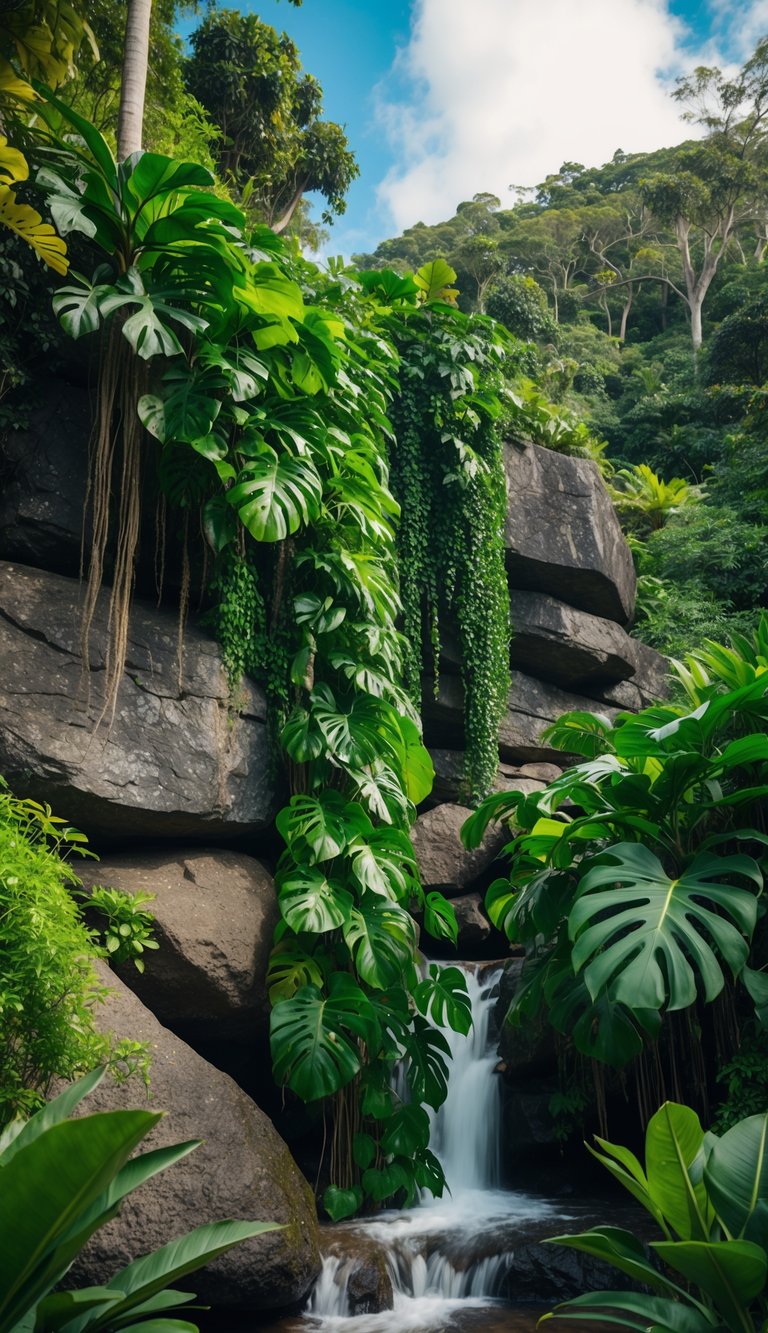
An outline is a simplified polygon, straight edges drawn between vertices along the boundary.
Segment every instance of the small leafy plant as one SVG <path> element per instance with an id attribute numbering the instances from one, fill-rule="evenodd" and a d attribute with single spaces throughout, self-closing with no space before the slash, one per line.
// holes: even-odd
<path id="1" fill-rule="evenodd" d="M 116 964 L 131 961 L 139 972 L 143 972 L 145 965 L 142 955 L 147 950 L 156 950 L 160 947 L 152 934 L 154 917 L 144 907 L 155 899 L 153 894 L 131 893 L 109 887 L 95 886 L 90 895 L 89 904 L 106 920 L 102 930 L 105 947 L 111 961 Z"/>
<path id="2" fill-rule="evenodd" d="M 162 1113 L 135 1110 L 104 1112 L 73 1119 L 67 1117 L 99 1083 L 105 1070 L 98 1068 L 70 1087 L 25 1122 L 19 1118 L 7 1126 L 0 1138 L 0 1333 L 108 1333 L 120 1329 L 145 1329 L 147 1333 L 197 1333 L 196 1325 L 177 1319 L 176 1312 L 196 1299 L 192 1293 L 169 1289 L 169 1285 L 246 1239 L 280 1228 L 276 1224 L 229 1220 L 204 1225 L 121 1269 L 106 1286 L 55 1292 L 55 1288 L 90 1237 L 116 1215 L 125 1196 L 199 1146 L 198 1140 L 131 1155 L 162 1117 Z"/>
<path id="3" fill-rule="evenodd" d="M 610 1264 L 650 1290 L 588 1292 L 558 1306 L 543 1319 L 564 1318 L 669 1333 L 708 1333 L 712 1330 L 751 1333 L 764 1328 L 767 1313 L 766 1288 L 768 1266 L 768 1111 L 743 1119 L 720 1137 L 710 1131 L 705 1133 L 693 1109 L 667 1101 L 651 1119 L 646 1130 L 644 1167 L 630 1150 L 598 1138 L 592 1154 L 648 1212 L 664 1236 L 649 1245 L 662 1266 L 653 1265 L 642 1242 L 625 1229 L 601 1225 L 581 1234 L 552 1237 L 549 1243 L 566 1245 Z"/>

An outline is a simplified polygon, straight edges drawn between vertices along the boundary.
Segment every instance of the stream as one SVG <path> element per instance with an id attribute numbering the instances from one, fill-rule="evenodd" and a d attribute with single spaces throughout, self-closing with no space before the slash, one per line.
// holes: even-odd
<path id="1" fill-rule="evenodd" d="M 276 1333 L 428 1333 L 468 1330 L 533 1330 L 548 1293 L 519 1287 L 519 1264 L 529 1266 L 528 1252 L 536 1242 L 568 1226 L 583 1210 L 549 1199 L 501 1187 L 502 1082 L 495 1071 L 498 1058 L 490 1026 L 501 970 L 484 964 L 458 964 L 465 974 L 473 1011 L 473 1026 L 468 1036 L 446 1031 L 451 1048 L 448 1096 L 434 1118 L 430 1145 L 441 1161 L 451 1191 L 440 1200 L 429 1198 L 417 1206 L 340 1224 L 331 1230 L 322 1269 L 303 1315 L 269 1326 Z M 384 1258 L 393 1293 L 393 1308 L 382 1313 L 355 1313 L 354 1272 L 360 1268 L 360 1254 Z M 511 1300 L 536 1302 L 526 1310 L 514 1307 Z"/>

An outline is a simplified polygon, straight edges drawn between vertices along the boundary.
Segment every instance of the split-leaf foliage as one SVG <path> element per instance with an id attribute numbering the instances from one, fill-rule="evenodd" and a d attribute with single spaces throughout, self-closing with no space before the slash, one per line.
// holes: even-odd
<path id="1" fill-rule="evenodd" d="M 434 776 L 404 663 L 417 661 L 420 628 L 412 614 L 402 624 L 400 506 L 390 487 L 389 461 L 398 457 L 392 420 L 408 356 L 417 359 L 433 336 L 451 365 L 438 482 L 453 494 L 445 540 L 454 543 L 451 583 L 460 626 L 472 624 L 466 649 L 479 674 L 466 681 L 474 792 L 482 794 L 496 765 L 496 720 L 506 691 L 506 605 L 501 530 L 504 487 L 497 434 L 502 345 L 488 320 L 473 326 L 451 306 L 451 269 L 438 263 L 387 291 L 335 264 L 327 275 L 289 250 L 265 227 L 250 228 L 237 208 L 213 193 L 206 169 L 147 152 L 117 164 L 101 133 L 39 84 L 41 130 L 24 138 L 35 181 L 62 236 L 79 233 L 98 254 L 91 276 L 73 273 L 53 299 L 61 324 L 72 338 L 100 338 L 99 428 L 91 490 L 92 548 L 85 631 L 98 594 L 110 537 L 110 491 L 118 489 L 117 558 L 110 603 L 113 628 L 102 717 L 113 712 L 125 655 L 144 454 L 170 509 L 199 519 L 217 560 L 218 625 L 232 682 L 246 668 L 263 681 L 270 697 L 278 754 L 291 797 L 277 820 L 285 846 L 276 874 L 281 915 L 270 972 L 273 1059 L 278 1078 L 304 1100 L 336 1098 L 332 1180 L 325 1206 L 338 1217 L 363 1202 L 443 1188 L 442 1170 L 428 1147 L 429 1118 L 407 1112 L 445 1099 L 447 1046 L 440 1022 L 467 1027 L 461 976 L 419 978 L 415 911 L 429 933 L 455 940 L 456 922 L 449 902 L 421 888 L 408 830 Z M 425 416 L 433 433 L 440 426 L 434 383 Z M 394 1093 L 390 1074 L 395 1061 L 404 1063 L 404 1093 Z M 502 654 L 489 697 L 485 677 L 497 647 Z"/>

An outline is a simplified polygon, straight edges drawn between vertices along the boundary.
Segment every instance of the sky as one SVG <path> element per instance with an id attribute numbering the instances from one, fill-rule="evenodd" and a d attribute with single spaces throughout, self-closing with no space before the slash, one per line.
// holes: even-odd
<path id="1" fill-rule="evenodd" d="M 344 125 L 361 171 L 348 193 L 347 212 L 332 225 L 327 254 L 371 252 L 378 242 L 420 221 L 430 224 L 452 217 L 458 203 L 488 190 L 510 206 L 515 202 L 509 187 L 535 185 L 567 160 L 601 166 L 619 148 L 628 153 L 674 144 L 691 135 L 669 93 L 677 76 L 701 64 L 736 68 L 768 30 L 768 0 L 305 0 L 300 9 L 284 0 L 220 0 L 224 6 L 254 13 L 294 38 L 304 66 L 324 87 L 324 116 Z"/>

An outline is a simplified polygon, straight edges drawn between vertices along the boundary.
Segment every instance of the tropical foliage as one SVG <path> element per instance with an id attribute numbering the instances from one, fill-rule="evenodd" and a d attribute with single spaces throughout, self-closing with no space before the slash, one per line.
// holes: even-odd
<path id="1" fill-rule="evenodd" d="M 549 730 L 550 744 L 583 758 L 540 792 L 529 796 L 514 791 L 490 797 L 464 826 L 466 845 L 476 847 L 491 818 L 511 821 L 510 876 L 491 885 L 486 902 L 491 919 L 528 952 L 521 982 L 508 1018 L 517 1025 L 543 1013 L 558 1032 L 570 1034 L 579 1052 L 620 1068 L 658 1035 L 665 1014 L 713 1001 L 735 978 L 742 981 L 762 1018 L 768 998 L 765 974 L 750 966 L 750 948 L 760 910 L 766 837 L 754 826 L 757 807 L 768 792 L 768 680 L 760 675 L 735 690 L 710 689 L 693 713 L 681 705 L 663 705 L 619 716 L 613 726 L 598 715 L 571 712 Z"/>
<path id="2" fill-rule="evenodd" d="M 714 1329 L 742 1330 L 746 1333 L 765 1327 L 768 1268 L 768 1169 L 765 1150 L 768 1116 L 765 1112 L 741 1120 L 720 1137 L 710 1131 L 705 1133 L 694 1111 L 683 1105 L 666 1102 L 649 1121 L 646 1132 L 644 1166 L 629 1149 L 598 1139 L 592 1154 L 648 1213 L 664 1237 L 650 1242 L 650 1249 L 661 1264 L 651 1262 L 645 1245 L 628 1230 L 602 1225 L 580 1234 L 554 1237 L 550 1243 L 564 1245 L 603 1261 L 641 1285 L 643 1289 L 588 1292 L 560 1305 L 545 1318 L 565 1318 L 637 1329 L 651 1327 L 671 1333 L 705 1333 Z"/>
<path id="3" fill-rule="evenodd" d="M 274 1223 L 225 1221 L 204 1225 L 133 1262 L 114 1275 L 106 1286 L 60 1291 L 54 1290 L 91 1236 L 115 1216 L 127 1195 L 199 1146 L 198 1140 L 135 1154 L 135 1150 L 162 1117 L 162 1112 L 120 1110 L 69 1118 L 82 1100 L 98 1085 L 104 1071 L 97 1069 L 70 1087 L 27 1120 L 12 1120 L 0 1138 L 0 1331 L 14 1333 L 33 1327 L 43 1333 L 101 1333 L 129 1327 L 152 1333 L 198 1333 L 195 1325 L 177 1317 L 195 1298 L 192 1293 L 172 1289 L 174 1283 L 246 1239 L 277 1229 Z"/>

